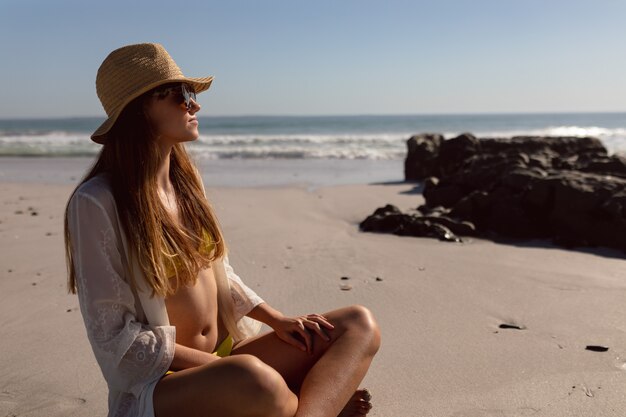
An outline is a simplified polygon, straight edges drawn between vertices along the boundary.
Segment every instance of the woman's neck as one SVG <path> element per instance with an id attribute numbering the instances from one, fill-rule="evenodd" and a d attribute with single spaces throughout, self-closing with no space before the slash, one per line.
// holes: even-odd
<path id="1" fill-rule="evenodd" d="M 173 187 L 171 183 L 170 176 L 170 162 L 171 148 L 164 150 L 164 154 L 165 156 L 159 165 L 156 176 L 157 176 L 156 180 L 159 191 L 167 195 L 173 194 Z"/>

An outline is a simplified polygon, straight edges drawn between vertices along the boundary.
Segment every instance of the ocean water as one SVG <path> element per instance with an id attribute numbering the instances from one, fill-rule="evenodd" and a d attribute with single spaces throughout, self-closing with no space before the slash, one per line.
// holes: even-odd
<path id="1" fill-rule="evenodd" d="M 187 144 L 189 152 L 199 159 L 347 159 L 400 160 L 406 156 L 406 140 L 412 135 L 425 132 L 440 133 L 449 138 L 468 131 L 479 137 L 510 137 L 520 135 L 561 136 L 594 136 L 602 141 L 610 153 L 626 154 L 626 113 L 560 113 L 556 114 L 491 114 L 469 115 L 374 115 L 352 116 L 198 116 L 200 136 L 198 140 Z M 89 139 L 90 134 L 103 122 L 104 118 L 82 117 L 50 119 L 0 119 L 0 156 L 37 156 L 80 157 L 96 155 L 101 147 Z"/>

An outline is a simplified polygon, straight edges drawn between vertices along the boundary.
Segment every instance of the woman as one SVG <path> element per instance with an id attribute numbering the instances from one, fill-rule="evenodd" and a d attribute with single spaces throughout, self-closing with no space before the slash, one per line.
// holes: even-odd
<path id="1" fill-rule="evenodd" d="M 97 93 L 109 117 L 90 138 L 103 146 L 95 164 L 73 192 L 65 210 L 65 236 L 69 292 L 77 293 L 89 340 L 109 388 L 109 416 L 273 416 L 354 416 L 367 414 L 371 406 L 368 390 L 356 390 L 380 345 L 380 333 L 375 319 L 366 307 L 355 305 L 317 314 L 289 317 L 276 310 L 242 282 L 228 262 L 228 251 L 217 218 L 206 197 L 200 175 L 185 150 L 184 143 L 199 138 L 196 114 L 201 108 L 194 95 L 209 88 L 214 77 L 186 78 L 161 44 L 146 43 L 123 46 L 110 53 L 99 68 L 96 81 Z M 262 321 L 274 330 L 259 335 Z"/>

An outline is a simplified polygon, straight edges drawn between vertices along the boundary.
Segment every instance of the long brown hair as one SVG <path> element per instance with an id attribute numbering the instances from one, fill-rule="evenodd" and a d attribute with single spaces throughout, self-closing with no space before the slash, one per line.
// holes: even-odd
<path id="1" fill-rule="evenodd" d="M 68 272 L 68 293 L 77 294 L 77 289 L 72 253 L 71 238 L 68 226 L 68 213 L 69 201 L 81 184 L 101 173 L 108 174 L 121 224 L 124 229 L 132 256 L 136 256 L 147 282 L 153 291 L 152 295 L 168 296 L 174 294 L 181 285 L 195 284 L 199 270 L 210 265 L 211 261 L 221 258 L 228 252 L 215 212 L 205 196 L 200 174 L 182 144 L 173 145 L 170 155 L 170 179 L 176 195 L 180 217 L 185 224 L 178 226 L 168 214 L 157 193 L 156 172 L 163 156 L 155 138 L 155 133 L 145 112 L 146 99 L 154 89 L 131 101 L 124 109 L 109 133 L 96 161 L 71 194 L 65 209 L 64 226 L 66 261 Z M 232 302 L 227 282 L 218 282 L 219 313 L 226 325 L 233 334 L 235 323 L 230 312 Z M 202 242 L 204 228 L 213 239 L 215 249 L 209 254 L 203 254 L 198 249 Z M 166 263 L 175 268 L 176 275 L 173 280 L 166 277 Z M 180 269 L 170 259 L 175 253 L 179 261 Z M 129 285 L 136 285 L 130 273 Z"/>

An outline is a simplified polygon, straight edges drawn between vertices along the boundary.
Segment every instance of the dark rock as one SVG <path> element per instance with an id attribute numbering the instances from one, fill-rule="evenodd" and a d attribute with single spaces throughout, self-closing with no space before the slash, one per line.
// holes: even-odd
<path id="1" fill-rule="evenodd" d="M 618 155 L 613 155 L 613 156 L 602 158 L 595 158 L 588 161 L 586 165 L 583 166 L 579 169 L 582 171 L 615 176 L 626 178 L 626 158 Z"/>
<path id="2" fill-rule="evenodd" d="M 447 176 L 453 174 L 463 167 L 467 159 L 479 152 L 480 146 L 478 139 L 469 133 L 466 133 L 445 141 L 441 144 L 436 165 L 437 172 L 436 176 L 441 177 Z"/>
<path id="3" fill-rule="evenodd" d="M 444 208 L 446 207 L 440 206 L 429 207 L 426 205 L 421 205 L 417 207 L 417 209 L 421 214 L 426 215 L 438 215 L 445 214 L 449 212 L 449 209 Z"/>
<path id="4" fill-rule="evenodd" d="M 472 226 L 456 223 L 450 219 L 436 217 L 438 216 L 425 217 L 415 214 L 390 212 L 385 214 L 384 207 L 376 210 L 375 213 L 369 216 L 359 224 L 361 231 L 383 232 L 401 235 L 435 237 L 441 240 L 460 242 L 463 241 L 453 233 L 447 226 L 453 224 L 457 228 L 461 230 L 466 230 Z"/>
<path id="5" fill-rule="evenodd" d="M 468 133 L 446 140 L 441 140 L 440 135 L 430 134 L 414 135 L 407 143 L 408 152 L 405 161 L 405 180 L 419 180 L 431 176 L 440 177 L 452 175 L 468 165 L 477 163 L 482 164 L 481 158 L 495 158 L 522 166 L 531 166 L 545 169 L 568 169 L 592 172 L 600 172 L 616 176 L 626 176 L 626 158 L 619 156 L 608 156 L 607 151 L 599 139 L 590 137 L 541 137 L 519 136 L 511 138 L 483 138 L 479 139 Z M 422 143 L 428 141 L 428 152 L 418 151 L 426 145 L 419 146 L 408 142 Z M 435 136 L 439 138 L 435 140 L 427 139 Z M 471 161 L 474 157 L 478 161 Z M 412 175 L 407 177 L 407 172 Z"/>
<path id="6" fill-rule="evenodd" d="M 460 186 L 453 184 L 446 185 L 440 183 L 440 185 L 423 189 L 423 195 L 427 200 L 430 205 L 439 205 L 448 207 L 452 206 L 464 196 L 464 190 Z"/>
<path id="7" fill-rule="evenodd" d="M 452 218 L 444 216 L 423 216 L 422 219 L 431 221 L 433 223 L 437 223 L 448 228 L 451 232 L 455 234 L 468 236 L 475 234 L 475 226 L 471 222 L 463 221 L 458 221 Z"/>
<path id="8" fill-rule="evenodd" d="M 393 205 L 389 204 L 385 206 L 377 209 L 374 213 L 374 215 L 384 215 L 392 213 L 400 214 L 401 210 L 397 207 Z"/>
<path id="9" fill-rule="evenodd" d="M 407 141 L 408 153 L 405 162 L 405 176 L 407 180 L 424 179 L 423 194 L 426 203 L 416 208 L 418 213 L 402 213 L 396 206 L 388 205 L 378 209 L 361 223 L 361 230 L 391 233 L 400 235 L 431 236 L 444 240 L 461 241 L 457 236 L 473 235 L 490 237 L 551 238 L 554 243 L 568 247 L 585 246 L 606 246 L 626 251 L 626 158 L 618 155 L 609 156 L 599 139 L 588 137 L 548 137 L 478 138 L 466 133 L 445 141 L 441 135 L 429 134 L 415 135 Z"/>
<path id="10" fill-rule="evenodd" d="M 408 155 L 405 161 L 405 178 L 408 180 L 416 180 L 424 178 L 427 172 L 431 172 L 434 168 L 437 162 L 437 158 L 440 146 L 444 139 L 443 135 L 437 134 L 429 134 L 428 133 L 413 136 L 407 140 L 407 146 L 409 150 Z"/>

